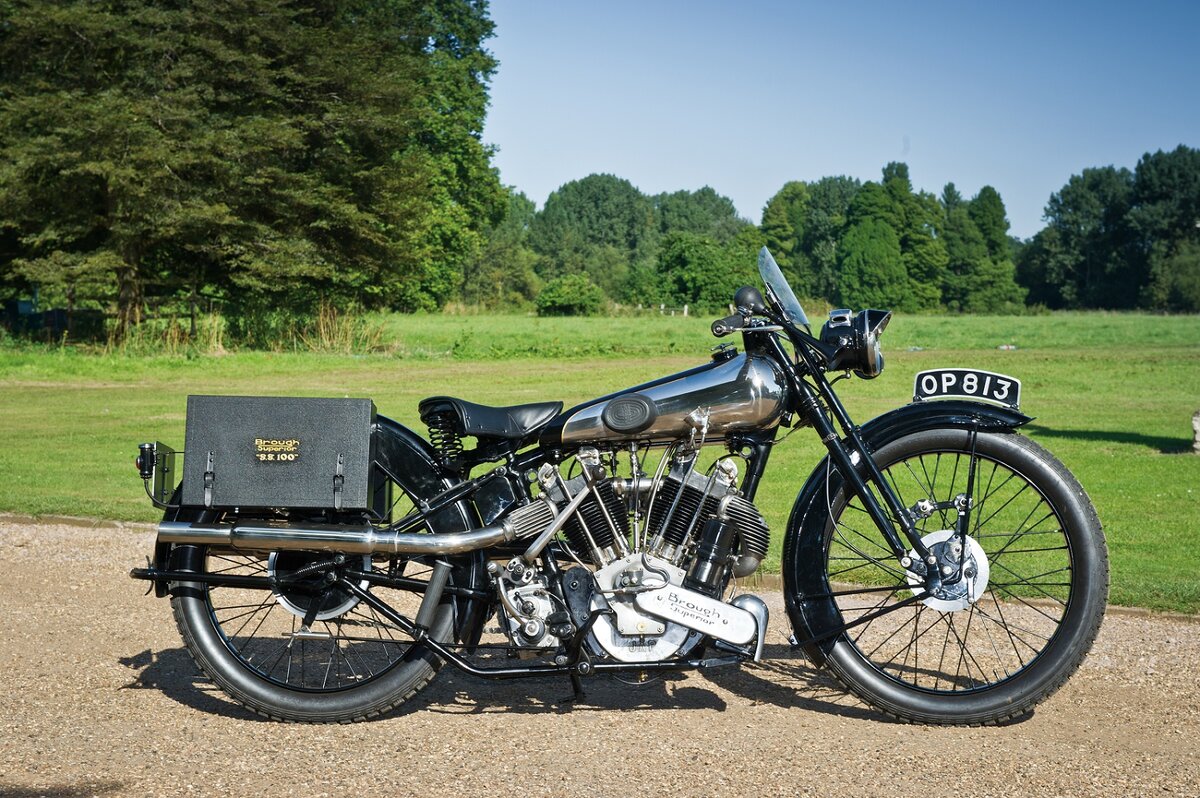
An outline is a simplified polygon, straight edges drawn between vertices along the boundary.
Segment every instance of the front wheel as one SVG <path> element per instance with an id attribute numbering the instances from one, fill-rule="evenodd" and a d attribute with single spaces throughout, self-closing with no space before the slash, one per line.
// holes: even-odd
<path id="1" fill-rule="evenodd" d="M 1037 444 L 1018 435 L 940 429 L 909 434 L 881 448 L 873 457 L 905 508 L 928 502 L 917 527 L 924 543 L 939 559 L 938 568 L 953 571 L 938 596 L 927 594 L 921 581 L 897 560 L 856 495 L 831 471 L 820 499 L 828 512 L 812 512 L 785 561 L 814 640 L 809 646 L 851 692 L 890 716 L 910 722 L 964 725 L 994 724 L 1020 717 L 1059 688 L 1078 667 L 1098 633 L 1107 598 L 1108 565 L 1102 528 L 1089 498 L 1065 466 Z M 957 513 L 948 503 L 969 491 L 971 501 L 966 545 L 953 533 Z"/>

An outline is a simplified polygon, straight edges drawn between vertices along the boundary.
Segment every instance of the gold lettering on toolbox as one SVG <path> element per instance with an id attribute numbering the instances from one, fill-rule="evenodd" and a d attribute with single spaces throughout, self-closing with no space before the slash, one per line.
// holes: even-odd
<path id="1" fill-rule="evenodd" d="M 293 462 L 299 459 L 300 455 L 299 451 L 301 443 L 300 439 L 277 439 L 255 438 L 254 440 L 257 460 L 263 462 Z"/>

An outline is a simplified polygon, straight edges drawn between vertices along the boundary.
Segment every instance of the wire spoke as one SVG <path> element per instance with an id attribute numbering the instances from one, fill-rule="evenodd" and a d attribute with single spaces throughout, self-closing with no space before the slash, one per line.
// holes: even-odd
<path id="1" fill-rule="evenodd" d="M 860 619 L 868 617 L 873 613 L 883 608 L 888 602 L 889 596 L 885 595 L 882 599 L 860 616 Z M 869 627 L 873 624 L 877 617 L 872 617 L 862 625 L 857 635 L 854 639 L 854 642 L 857 643 L 867 631 Z"/>
<path id="2" fill-rule="evenodd" d="M 993 616 L 982 608 L 977 609 L 980 615 L 1005 630 L 1014 646 L 1014 652 L 1019 660 L 1023 663 L 1025 659 L 1015 644 L 1019 642 L 1027 648 L 1035 655 L 1041 651 L 1041 647 L 1032 644 L 1020 635 L 1026 635 L 1036 638 L 1044 643 L 1048 642 L 1050 638 L 1009 620 L 1004 614 L 999 601 L 994 601 L 998 616 Z"/>
<path id="3" fill-rule="evenodd" d="M 1012 576 L 1020 581 L 1016 584 L 1021 585 L 1025 585 L 1032 588 L 1043 596 L 1060 604 L 1065 607 L 1066 603 L 1061 599 L 1042 589 L 1038 583 L 1031 582 L 1027 580 L 1021 580 L 1021 577 L 1003 564 L 993 562 L 992 564 L 1007 572 Z M 1036 610 L 1041 613 L 1040 610 L 1024 601 L 1024 599 L 1008 588 L 1005 588 L 1001 591 Z M 1032 578 L 1037 578 L 1041 576 L 1048 576 L 1066 571 L 1070 572 L 1070 565 Z"/>
<path id="4" fill-rule="evenodd" d="M 251 621 L 256 613 L 260 611 L 273 601 L 273 596 L 263 601 L 257 609 L 243 613 L 240 613 L 232 618 L 226 619 L 225 623 L 245 617 L 243 622 L 233 634 L 229 635 L 232 639 L 240 636 L 241 632 Z"/>
<path id="5" fill-rule="evenodd" d="M 844 529 L 848 530 L 864 540 L 882 551 L 889 558 L 894 556 L 892 550 L 875 538 L 867 535 L 855 527 L 851 526 L 843 521 L 839 521 L 838 526 L 839 530 Z M 860 508 L 856 505 L 851 505 L 861 512 L 869 517 L 865 509 Z"/>
<path id="6" fill-rule="evenodd" d="M 1064 546 L 1047 547 L 1031 549 L 1006 550 L 1008 554 L 1025 554 L 1046 552 L 1053 551 L 1064 551 L 1069 550 L 1069 546 L 1063 545 Z M 996 555 L 994 555 L 989 558 L 994 561 Z"/>
<path id="7" fill-rule="evenodd" d="M 876 558 L 870 556 L 854 546 L 840 535 L 837 541 L 857 555 L 865 561 L 864 565 L 869 564 L 875 565 L 897 579 L 904 579 L 905 575 L 889 563 L 884 563 Z M 889 549 L 888 553 L 889 559 L 892 555 Z"/>
<path id="8" fill-rule="evenodd" d="M 1007 551 L 1010 546 L 1018 539 L 1024 536 L 1023 528 L 1028 519 L 1038 509 L 1035 507 L 1013 534 L 1011 538 L 1002 545 L 1001 548 L 991 555 L 992 560 L 997 558 Z M 1053 516 L 1053 512 L 1050 511 L 1036 522 L 1033 526 L 1035 527 L 1043 521 Z M 1051 530 L 1055 532 L 1061 530 Z"/>
<path id="9" fill-rule="evenodd" d="M 223 643 L 246 670 L 269 682 L 294 689 L 320 692 L 344 690 L 367 682 L 402 664 L 412 643 L 370 606 L 336 587 L 313 590 L 324 575 L 320 571 L 265 592 L 242 585 L 203 585 L 208 617 Z M 208 549 L 203 573 L 268 576 L 266 558 Z M 375 564 L 365 557 L 352 560 L 349 568 L 384 576 L 399 572 L 418 580 L 432 568 L 418 558 L 395 558 Z M 329 556 L 321 553 L 284 552 L 272 561 L 282 577 Z M 414 591 L 373 583 L 368 586 L 373 593 L 420 598 Z M 306 612 L 315 615 L 310 629 L 302 625 Z"/>

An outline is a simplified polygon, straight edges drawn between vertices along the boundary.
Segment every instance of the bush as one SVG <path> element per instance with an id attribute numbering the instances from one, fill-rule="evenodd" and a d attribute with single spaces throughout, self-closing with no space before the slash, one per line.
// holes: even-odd
<path id="1" fill-rule="evenodd" d="M 342 308 L 325 298 L 310 302 L 298 297 L 290 302 L 273 302 L 270 296 L 247 294 L 226 305 L 226 319 L 230 340 L 237 345 L 254 349 L 352 353 L 382 350 L 383 326 L 364 313 L 363 308 L 351 305 Z"/>
<path id="2" fill-rule="evenodd" d="M 538 295 L 536 301 L 538 316 L 574 316 L 598 314 L 604 306 L 605 298 L 604 292 L 584 275 L 573 274 L 556 278 L 548 282 Z"/>

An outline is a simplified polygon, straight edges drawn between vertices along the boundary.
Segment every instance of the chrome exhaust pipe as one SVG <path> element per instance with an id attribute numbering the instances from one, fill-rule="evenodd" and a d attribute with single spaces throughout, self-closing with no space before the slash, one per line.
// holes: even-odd
<path id="1" fill-rule="evenodd" d="M 458 533 L 438 534 L 382 531 L 368 525 L 356 526 L 307 524 L 303 526 L 294 525 L 240 524 L 226 525 L 177 522 L 163 522 L 158 525 L 159 542 L 203 544 L 255 550 L 301 550 L 334 551 L 356 554 L 446 555 L 468 552 L 515 539 L 515 529 L 509 524 L 501 524 Z"/>
<path id="2" fill-rule="evenodd" d="M 163 521 L 157 526 L 158 542 L 202 544 L 254 550 L 301 550 L 334 551 L 356 554 L 445 555 L 465 553 L 535 534 L 554 520 L 555 512 L 548 502 L 539 500 L 515 511 L 502 523 L 463 532 L 434 534 L 381 530 L 366 524 L 355 526 L 314 524 L 258 523 L 211 524 Z"/>

